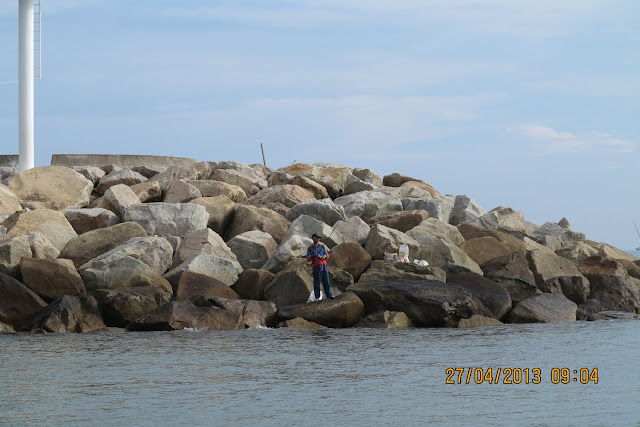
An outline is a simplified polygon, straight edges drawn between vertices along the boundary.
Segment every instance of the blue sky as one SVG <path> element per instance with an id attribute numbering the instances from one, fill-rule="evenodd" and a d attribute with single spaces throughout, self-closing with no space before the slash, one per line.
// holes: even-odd
<path id="1" fill-rule="evenodd" d="M 575 230 L 585 232 L 588 238 L 628 249 L 640 246 L 632 221 L 640 218 L 638 147 L 640 140 L 640 2 L 629 0 L 393 0 L 203 1 L 43 0 L 43 81 L 36 81 L 36 165 L 48 165 L 52 153 L 111 153 L 176 155 L 204 160 L 235 160 L 247 163 L 261 163 L 260 143 L 264 143 L 268 166 L 279 167 L 294 163 L 324 161 L 371 168 L 382 175 L 396 171 L 428 181 L 444 194 L 467 194 L 488 210 L 500 205 L 523 211 L 528 220 L 539 224 L 567 217 Z M 17 34 L 18 0 L 2 0 L 0 7 L 0 144 L 3 154 L 17 154 Z"/>

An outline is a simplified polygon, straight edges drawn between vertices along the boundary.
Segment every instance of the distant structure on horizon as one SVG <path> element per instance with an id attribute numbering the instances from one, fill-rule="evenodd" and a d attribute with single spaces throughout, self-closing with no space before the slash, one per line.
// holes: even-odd
<path id="1" fill-rule="evenodd" d="M 41 55 L 42 49 L 41 0 L 19 0 L 19 68 L 18 73 L 19 91 L 19 170 L 26 170 L 34 167 L 34 77 L 42 79 Z"/>

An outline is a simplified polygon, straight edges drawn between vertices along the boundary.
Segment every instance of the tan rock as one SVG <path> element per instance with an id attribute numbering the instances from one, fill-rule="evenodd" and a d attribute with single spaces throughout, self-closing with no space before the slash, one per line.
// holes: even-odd
<path id="1" fill-rule="evenodd" d="M 151 202 L 157 202 L 162 200 L 162 191 L 159 182 L 154 180 L 150 180 L 142 183 L 131 186 L 131 190 L 135 193 L 138 198 L 140 202 L 144 203 Z"/>
<path id="2" fill-rule="evenodd" d="M 163 200 L 166 203 L 186 203 L 192 200 L 202 197 L 201 191 L 194 186 L 180 179 L 175 181 L 170 184 L 168 189 Z"/>
<path id="3" fill-rule="evenodd" d="M 224 236 L 236 210 L 237 204 L 226 196 L 220 195 L 221 196 L 209 197 L 203 197 L 190 201 L 189 203 L 197 204 L 203 206 L 209 214 L 209 220 L 207 226 L 217 233 L 221 236 Z"/>
<path id="4" fill-rule="evenodd" d="M 279 245 L 289 227 L 290 222 L 283 216 L 269 209 L 262 208 L 246 205 L 240 205 L 236 210 L 231 223 L 227 232 L 226 240 L 229 240 L 238 235 L 247 231 L 256 230 L 263 231 L 271 235 Z"/>
<path id="5" fill-rule="evenodd" d="M 37 210 L 24 213 L 20 216 L 14 226 L 8 232 L 6 237 L 9 238 L 32 232 L 38 232 L 45 236 L 59 251 L 62 251 L 68 242 L 75 237 L 77 237 L 77 234 L 63 213 L 58 211 L 47 209 L 37 209 Z"/>
<path id="6" fill-rule="evenodd" d="M 172 268 L 177 266 L 186 260 L 198 254 L 205 253 L 214 255 L 234 261 L 238 261 L 237 257 L 218 234 L 209 228 L 205 228 L 188 233 L 184 238 L 174 256 L 173 261 Z"/>
<path id="7" fill-rule="evenodd" d="M 478 264 L 481 264 L 492 259 L 500 257 L 512 253 L 509 249 L 494 237 L 487 236 L 485 237 L 477 238 L 466 241 L 459 246 L 470 258 Z"/>
<path id="8" fill-rule="evenodd" d="M 424 190 L 429 192 L 433 198 L 434 197 L 442 194 L 434 188 L 434 187 L 427 183 L 423 181 L 406 181 L 399 186 L 402 187 L 416 187 Z"/>
<path id="9" fill-rule="evenodd" d="M 189 182 L 200 191 L 203 197 L 214 197 L 222 195 L 237 203 L 244 201 L 247 197 L 246 193 L 240 187 L 220 181 L 210 180 L 198 180 Z"/>
<path id="10" fill-rule="evenodd" d="M 483 229 L 469 224 L 462 224 L 457 227 L 463 237 L 467 240 L 482 237 L 493 237 L 502 243 L 511 252 L 519 250 L 528 250 L 524 242 L 508 234 L 492 230 Z"/>
<path id="11" fill-rule="evenodd" d="M 422 221 L 428 218 L 429 216 L 428 212 L 424 210 L 411 210 L 407 211 L 394 212 L 383 214 L 370 218 L 366 221 L 368 225 L 373 226 L 379 224 L 392 228 L 405 233 L 422 223 Z"/>
<path id="12" fill-rule="evenodd" d="M 116 214 L 108 209 L 100 208 L 85 208 L 83 209 L 69 209 L 64 212 L 65 216 L 76 232 L 79 235 L 89 231 L 101 228 L 105 228 L 116 224 L 120 222 L 120 220 Z"/>
<path id="13" fill-rule="evenodd" d="M 9 188 L 15 194 L 22 205 L 34 209 L 51 209 L 60 211 L 71 208 L 81 208 L 88 205 L 93 187 L 93 183 L 80 174 L 68 168 L 59 166 L 47 166 L 30 169 L 22 172 L 9 180 Z"/>
<path id="14" fill-rule="evenodd" d="M 19 211 L 23 208 L 18 201 L 16 195 L 11 192 L 8 187 L 0 184 L 0 223 L 4 221 L 8 217 L 15 212 Z"/>

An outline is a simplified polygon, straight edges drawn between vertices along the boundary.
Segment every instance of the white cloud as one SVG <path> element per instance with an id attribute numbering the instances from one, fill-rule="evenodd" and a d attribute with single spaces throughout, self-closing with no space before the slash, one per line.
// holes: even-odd
<path id="1" fill-rule="evenodd" d="M 635 151 L 636 145 L 633 141 L 625 139 L 618 138 L 606 132 L 594 131 L 584 134 L 575 134 L 568 132 L 559 132 L 550 127 L 540 125 L 526 124 L 510 130 L 510 131 L 523 137 L 534 144 L 535 150 L 535 155 L 546 155 L 558 153 L 569 153 L 598 150 L 602 151 L 625 152 L 631 152 Z"/>

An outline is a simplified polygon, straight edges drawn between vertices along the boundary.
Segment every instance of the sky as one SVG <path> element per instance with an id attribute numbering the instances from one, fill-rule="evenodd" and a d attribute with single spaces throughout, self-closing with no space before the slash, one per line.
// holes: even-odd
<path id="1" fill-rule="evenodd" d="M 227 0 L 43 0 L 43 79 L 35 81 L 35 166 L 49 165 L 53 153 L 150 154 L 189 157 L 204 161 L 233 160 L 249 164 L 263 162 L 259 144 L 263 143 L 268 166 L 276 168 L 296 163 L 328 162 L 370 168 L 381 175 L 397 172 L 429 182 L 443 194 L 466 194 L 487 210 L 504 205 L 525 213 L 525 218 L 539 225 L 566 217 L 574 230 L 584 232 L 588 239 L 609 243 L 626 251 L 640 245 L 633 221 L 640 222 L 638 151 L 640 140 L 640 2 L 633 0 Z M 0 154 L 18 154 L 17 82 L 18 0 L 0 0 Z"/>

